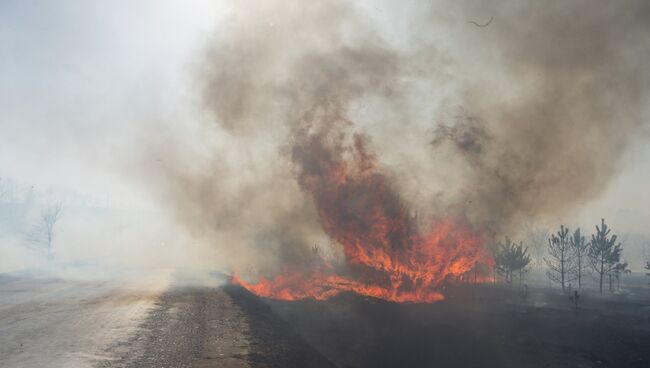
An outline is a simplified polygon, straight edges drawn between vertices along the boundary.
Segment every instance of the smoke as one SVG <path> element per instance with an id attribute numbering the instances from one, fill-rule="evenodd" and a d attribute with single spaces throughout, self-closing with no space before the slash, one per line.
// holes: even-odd
<path id="1" fill-rule="evenodd" d="M 374 7 L 340 1 L 245 1 L 238 1 L 227 20 L 220 24 L 198 64 L 197 81 L 208 124 L 199 129 L 199 137 L 189 142 L 177 142 L 155 152 L 164 160 L 162 176 L 157 175 L 166 204 L 197 238 L 215 248 L 225 267 L 243 270 L 251 268 L 265 272 L 313 257 L 315 247 L 335 258 L 337 252 L 320 224 L 323 198 L 312 198 L 316 171 L 360 152 L 373 158 L 372 165 L 391 194 L 384 207 L 402 215 L 402 207 L 411 208 L 411 216 L 436 217 L 465 217 L 476 230 L 497 233 L 513 229 L 522 218 L 542 218 L 574 210 L 601 192 L 621 168 L 621 155 L 645 132 L 643 104 L 647 101 L 648 73 L 643 63 L 650 54 L 645 38 L 650 22 L 650 8 L 641 1 L 616 3 L 568 2 L 520 3 L 507 8 L 491 2 L 462 2 L 455 5 L 417 2 L 399 10 L 385 3 L 385 13 L 405 15 L 394 22 L 369 14 Z M 356 206 L 366 198 L 361 192 L 353 198 L 340 199 L 336 206 Z M 487 27 L 479 27 L 467 22 L 478 17 L 494 18 Z M 357 136 L 357 142 L 341 143 Z"/>
<path id="2" fill-rule="evenodd" d="M 476 50 L 475 62 L 482 64 L 484 57 L 492 75 L 467 82 L 463 89 L 463 113 L 437 127 L 431 143 L 436 154 L 446 150 L 455 165 L 470 165 L 453 185 L 459 197 L 464 197 L 466 210 L 472 217 L 496 230 L 519 224 L 518 219 L 554 216 L 575 209 L 601 193 L 622 168 L 623 153 L 642 135 L 647 135 L 647 116 L 643 116 L 650 76 L 644 65 L 650 52 L 646 38 L 650 17 L 650 8 L 646 2 L 619 2 L 552 1 L 541 3 L 502 7 L 493 2 L 473 3 L 457 12 L 495 16 L 493 23 L 484 29 L 474 29 L 483 46 Z"/>
<path id="3" fill-rule="evenodd" d="M 381 40 L 350 6 L 342 2 L 318 2 L 308 5 L 283 6 L 280 14 L 278 2 L 266 2 L 262 5 L 243 1 L 233 13 L 232 19 L 221 27 L 209 50 L 201 73 L 205 105 L 217 123 L 214 128 L 223 138 L 211 156 L 199 164 L 195 172 L 179 172 L 177 153 L 165 158 L 165 162 L 171 162 L 164 180 L 170 187 L 174 209 L 195 234 L 215 243 L 227 266 L 244 270 L 248 267 L 278 269 L 274 260 L 297 263 L 314 256 L 314 248 L 328 256 L 335 252 L 318 221 L 318 215 L 311 198 L 302 191 L 295 179 L 296 167 L 291 160 L 291 151 L 295 154 L 298 142 L 292 148 L 291 137 L 305 123 L 305 116 L 321 108 L 330 117 L 337 115 L 344 118 L 351 103 L 369 95 L 388 97 L 395 93 L 400 66 L 399 55 L 383 44 Z M 325 118 L 323 125 L 332 123 Z"/>

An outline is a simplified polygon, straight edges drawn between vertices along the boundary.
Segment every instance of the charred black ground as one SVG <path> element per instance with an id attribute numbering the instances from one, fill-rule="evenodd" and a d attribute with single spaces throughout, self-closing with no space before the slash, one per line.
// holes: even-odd
<path id="1" fill-rule="evenodd" d="M 650 308 L 647 303 L 650 292 L 639 283 L 633 294 L 610 297 L 602 297 L 589 293 L 583 296 L 584 303 L 576 313 L 567 295 L 545 288 L 530 288 L 526 302 L 522 299 L 521 288 L 498 285 L 463 285 L 451 287 L 447 290 L 448 299 L 434 304 L 398 304 L 359 297 L 351 294 L 343 295 L 326 302 L 304 301 L 296 302 L 266 301 L 276 313 L 286 320 L 308 341 L 340 367 L 568 367 L 648 367 L 650 363 Z"/>

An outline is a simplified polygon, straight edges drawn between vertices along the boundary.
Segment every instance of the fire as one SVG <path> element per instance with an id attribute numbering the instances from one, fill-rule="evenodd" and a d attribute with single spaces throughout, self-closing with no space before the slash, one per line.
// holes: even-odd
<path id="1" fill-rule="evenodd" d="M 309 298 L 324 300 L 345 291 L 354 292 L 361 295 L 397 302 L 419 302 L 428 303 L 438 301 L 444 298 L 440 290 L 441 284 L 451 276 L 459 277 L 468 273 L 480 262 L 489 263 L 485 253 L 481 251 L 481 238 L 464 228 L 447 220 L 434 226 L 430 233 L 415 240 L 408 250 L 391 249 L 388 243 L 381 243 L 387 246 L 381 248 L 369 249 L 361 243 L 342 243 L 349 265 L 362 268 L 362 276 L 354 278 L 337 274 L 335 266 L 325 263 L 322 267 L 309 271 L 288 270 L 272 279 L 261 277 L 257 283 L 251 284 L 234 275 L 232 281 L 260 296 L 284 300 L 295 300 Z"/>
<path id="2" fill-rule="evenodd" d="M 351 142 L 346 144 L 346 137 L 339 129 L 348 122 L 338 121 L 334 123 L 304 126 L 294 132 L 293 161 L 298 169 L 298 181 L 302 189 L 311 195 L 317 208 L 320 222 L 325 233 L 341 246 L 346 260 L 344 272 L 326 262 L 310 270 L 300 267 L 288 268 L 281 274 L 272 279 L 262 278 L 256 283 L 248 283 L 236 274 L 231 278 L 233 282 L 260 296 L 286 300 L 310 298 L 324 300 L 345 291 L 396 302 L 433 302 L 443 299 L 441 288 L 447 279 L 469 273 L 478 263 L 491 263 L 489 257 L 483 250 L 481 236 L 473 231 L 461 220 L 454 221 L 447 219 L 435 221 L 422 233 L 386 177 L 377 169 L 374 156 L 367 151 L 364 136 L 354 135 Z"/>

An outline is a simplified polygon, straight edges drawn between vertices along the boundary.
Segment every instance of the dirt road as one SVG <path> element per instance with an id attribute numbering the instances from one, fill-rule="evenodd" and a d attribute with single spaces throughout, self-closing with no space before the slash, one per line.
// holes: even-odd
<path id="1" fill-rule="evenodd" d="M 0 277 L 0 367 L 85 367 L 92 366 L 94 362 L 111 359 L 106 353 L 103 348 L 134 334 L 138 325 L 152 308 L 156 299 L 168 282 L 164 277 L 148 279 L 137 284 L 133 283 L 97 281 L 93 282 L 67 282 L 55 279 L 11 277 Z"/>
<path id="2" fill-rule="evenodd" d="M 265 304 L 238 288 L 178 286 L 172 280 L 161 278 L 131 285 L 125 282 L 66 282 L 58 280 L 37 280 L 4 277 L 0 279 L 0 367 L 53 367 L 198 367 L 332 367 L 331 363 L 305 343 L 290 326 L 278 319 Z"/>

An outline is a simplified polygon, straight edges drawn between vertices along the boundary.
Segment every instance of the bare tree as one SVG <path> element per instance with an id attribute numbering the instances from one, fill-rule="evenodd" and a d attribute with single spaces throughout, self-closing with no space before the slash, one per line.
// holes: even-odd
<path id="1" fill-rule="evenodd" d="M 560 229 L 557 234 L 552 234 L 548 241 L 548 253 L 551 258 L 545 258 L 545 261 L 548 267 L 547 275 L 549 279 L 561 285 L 563 291 L 565 291 L 565 286 L 573 272 L 572 269 L 573 255 L 571 251 L 568 233 L 568 229 L 561 225 Z"/>
<path id="2" fill-rule="evenodd" d="M 45 235 L 45 239 L 47 247 L 47 256 L 48 260 L 53 259 L 52 246 L 55 230 L 55 226 L 60 218 L 62 206 L 60 202 L 58 202 L 54 205 L 48 204 L 47 208 L 41 212 L 41 218 L 43 222 Z"/>
<path id="3" fill-rule="evenodd" d="M 615 269 L 619 263 L 622 250 L 621 244 L 616 242 L 618 237 L 615 235 L 609 236 L 611 231 L 605 223 L 604 219 L 601 219 L 601 226 L 596 226 L 596 234 L 592 235 L 592 240 L 589 247 L 588 256 L 592 267 L 599 276 L 599 290 L 602 295 L 603 278 L 604 280 L 605 275 L 610 275 Z"/>
<path id="4" fill-rule="evenodd" d="M 519 273 L 520 284 L 522 282 L 523 272 L 530 262 L 530 256 L 527 254 L 528 248 L 524 248 L 522 241 L 518 244 L 514 243 L 507 237 L 505 239 L 505 244 L 499 242 L 498 250 L 495 259 L 497 269 L 499 273 L 503 274 L 507 283 L 511 283 L 515 272 Z"/>
<path id="5" fill-rule="evenodd" d="M 571 250 L 573 254 L 574 260 L 574 267 L 572 268 L 574 275 L 578 282 L 578 289 L 581 289 L 581 283 L 582 277 L 586 268 L 586 260 L 588 251 L 589 243 L 585 241 L 585 237 L 581 235 L 581 231 L 580 228 L 577 228 L 569 240 Z"/>

